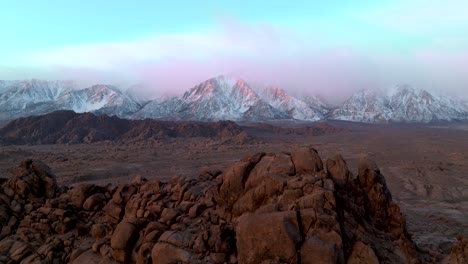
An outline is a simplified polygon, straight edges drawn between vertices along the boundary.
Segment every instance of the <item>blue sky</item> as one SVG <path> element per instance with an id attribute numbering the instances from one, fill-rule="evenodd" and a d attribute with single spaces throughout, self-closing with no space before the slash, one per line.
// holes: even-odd
<path id="1" fill-rule="evenodd" d="M 296 90 L 312 89 L 346 91 L 373 86 L 383 87 L 401 83 L 409 83 L 420 87 L 462 92 L 468 90 L 468 80 L 465 73 L 468 66 L 468 0 L 437 1 L 433 0 L 331 1 L 186 1 L 169 1 L 49 0 L 35 1 L 17 0 L 0 2 L 0 31 L 3 37 L 0 46 L 0 79 L 37 78 L 70 79 L 85 79 L 95 82 L 149 82 L 155 91 L 185 89 L 202 80 L 218 74 L 231 74 Z"/>
<path id="2" fill-rule="evenodd" d="M 9 41 L 1 42 L 0 50 L 5 54 L 20 52 L 25 52 L 61 46 L 119 41 L 123 41 L 161 34 L 198 32 L 211 29 L 224 20 L 238 20 L 248 23 L 269 23 L 280 26 L 290 26 L 299 31 L 308 31 L 310 26 L 325 24 L 331 27 L 340 22 L 338 17 L 374 1 L 357 1 L 353 4 L 342 1 L 298 1 L 291 3 L 284 1 L 216 1 L 210 0 L 202 1 L 150 1 L 70 0 L 71 1 L 54 0 L 32 1 L 19 0 L 1 4 L 0 19 L 2 33 Z"/>

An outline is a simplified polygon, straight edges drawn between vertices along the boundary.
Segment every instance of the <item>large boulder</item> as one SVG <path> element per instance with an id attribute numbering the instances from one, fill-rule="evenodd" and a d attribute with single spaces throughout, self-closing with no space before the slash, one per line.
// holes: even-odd
<path id="1" fill-rule="evenodd" d="M 78 208 L 82 208 L 83 205 L 87 198 L 93 194 L 96 193 L 96 186 L 92 184 L 88 184 L 84 183 L 82 184 L 78 184 L 74 186 L 73 187 L 69 192 L 70 200 L 73 205 Z"/>
<path id="2" fill-rule="evenodd" d="M 466 239 L 462 236 L 457 237 L 458 241 L 451 250 L 450 254 L 444 259 L 442 263 L 445 264 L 451 264 L 468 263 L 468 239 Z"/>
<path id="3" fill-rule="evenodd" d="M 255 166 L 251 171 L 245 182 L 244 194 L 237 199 L 233 206 L 232 212 L 234 216 L 239 216 L 246 212 L 252 212 L 264 205 L 269 203 L 283 191 L 288 179 L 295 174 L 295 169 L 294 164 L 291 159 L 290 155 L 282 153 L 280 154 L 270 154 L 263 157 Z"/>
<path id="4" fill-rule="evenodd" d="M 112 236 L 111 241 L 111 252 L 114 259 L 120 262 L 126 262 L 130 261 L 133 248 L 138 239 L 138 229 L 134 224 L 124 220 L 117 225 Z"/>
<path id="5" fill-rule="evenodd" d="M 187 264 L 195 262 L 195 257 L 193 253 L 185 249 L 180 248 L 170 244 L 161 242 L 158 242 L 153 248 L 151 253 L 152 257 L 153 264 L 167 264 L 180 263 Z"/>
<path id="6" fill-rule="evenodd" d="M 349 181 L 353 180 L 353 178 L 352 174 L 349 170 L 347 165 L 346 162 L 341 155 L 338 155 L 333 158 L 327 160 L 326 165 L 328 177 L 329 177 L 333 180 L 335 184 L 340 186 L 341 187 L 347 185 Z"/>
<path id="7" fill-rule="evenodd" d="M 352 249 L 351 255 L 349 256 L 347 264 L 358 264 L 363 263 L 374 264 L 378 264 L 380 263 L 373 249 L 368 245 L 367 245 L 360 241 L 357 241 L 354 245 Z"/>
<path id="8" fill-rule="evenodd" d="M 78 264 L 85 263 L 89 264 L 94 263 L 100 263 L 103 259 L 104 258 L 100 255 L 95 253 L 91 250 L 87 250 L 79 255 L 76 259 L 71 262 L 73 264 Z"/>
<path id="9" fill-rule="evenodd" d="M 14 176 L 4 183 L 3 188 L 7 188 L 14 191 L 16 193 L 22 198 L 27 198 L 31 199 L 40 198 L 54 198 L 57 190 L 57 184 L 55 175 L 52 174 L 50 169 L 47 165 L 40 161 L 34 161 L 29 159 L 21 162 L 15 171 Z M 8 192 L 6 189 L 5 194 L 14 194 Z"/>
<path id="10" fill-rule="evenodd" d="M 96 193 L 87 198 L 83 204 L 83 208 L 84 210 L 93 211 L 97 211 L 101 210 L 104 206 L 107 199 L 104 193 Z"/>
<path id="11" fill-rule="evenodd" d="M 342 242 L 339 234 L 340 230 L 331 230 L 324 227 L 325 222 L 317 215 L 316 210 L 307 210 L 263 213 L 248 214 L 240 217 L 239 222 L 236 228 L 237 240 L 237 250 L 240 263 L 260 263 L 265 260 L 278 260 L 287 263 L 296 262 L 307 263 L 344 263 L 344 256 L 342 246 Z"/>
<path id="12" fill-rule="evenodd" d="M 288 212 L 277 212 L 262 214 L 250 214 L 244 215 L 239 218 L 239 222 L 236 228 L 238 257 L 240 263 L 260 263 L 264 260 L 279 258 L 281 261 L 288 262 L 296 257 L 296 245 L 301 240 L 301 236 L 296 219 L 296 213 L 292 211 Z"/>
<path id="13" fill-rule="evenodd" d="M 313 175 L 323 170 L 323 163 L 317 151 L 313 148 L 301 148 L 292 152 L 291 153 L 291 158 L 294 163 L 296 172 L 298 175 L 303 174 L 311 174 Z"/>
<path id="14" fill-rule="evenodd" d="M 387 227 L 390 221 L 388 209 L 391 205 L 392 198 L 384 177 L 375 163 L 371 160 L 365 159 L 361 159 L 359 163 L 359 167 L 358 182 L 365 194 L 366 204 L 367 209 L 370 215 L 377 224 L 383 228 Z"/>
<path id="15" fill-rule="evenodd" d="M 291 159 L 290 155 L 284 154 L 274 154 L 272 155 L 268 155 L 262 158 L 256 165 L 251 172 L 245 184 L 245 188 L 248 190 L 253 188 L 261 184 L 267 180 L 272 180 L 276 182 L 286 182 L 286 178 L 295 174 L 295 169 L 294 164 Z"/>
<path id="16" fill-rule="evenodd" d="M 237 162 L 231 167 L 224 172 L 217 178 L 218 182 L 217 188 L 215 190 L 215 198 L 218 203 L 228 206 L 232 206 L 239 198 L 243 194 L 247 178 L 254 167 L 262 158 L 266 154 L 260 153 L 254 156 L 245 158 L 241 161 Z"/>

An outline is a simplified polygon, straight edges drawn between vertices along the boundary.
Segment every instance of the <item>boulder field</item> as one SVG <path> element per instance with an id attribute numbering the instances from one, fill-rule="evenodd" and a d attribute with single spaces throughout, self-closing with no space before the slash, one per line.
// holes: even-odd
<path id="1" fill-rule="evenodd" d="M 301 148 L 290 153 L 258 154 L 243 158 L 224 171 L 202 170 L 197 177 L 186 178 L 174 177 L 168 182 L 137 177 L 127 184 L 100 186 L 84 183 L 71 186 L 57 186 L 56 179 L 49 167 L 40 161 L 28 160 L 21 162 L 10 178 L 0 180 L 0 263 L 162 263 L 349 263 L 429 263 L 442 261 L 446 263 L 468 263 L 468 243 L 462 237 L 449 256 L 440 256 L 419 250 L 406 230 L 406 220 L 399 207 L 393 200 L 384 178 L 376 164 L 369 160 L 360 160 L 357 176 L 350 172 L 345 160 L 340 155 L 323 162 L 314 148 Z"/>

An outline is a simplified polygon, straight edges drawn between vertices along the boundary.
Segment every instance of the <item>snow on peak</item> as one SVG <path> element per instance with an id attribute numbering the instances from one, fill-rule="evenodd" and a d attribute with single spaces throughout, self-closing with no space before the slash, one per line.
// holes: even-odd
<path id="1" fill-rule="evenodd" d="M 70 109 L 76 112 L 98 112 L 112 115 L 125 116 L 139 110 L 141 106 L 140 106 L 139 102 L 123 93 L 114 86 L 99 84 L 101 85 L 96 85 L 83 89 L 73 91 L 61 97 L 58 102 L 62 109 Z"/>
<path id="2" fill-rule="evenodd" d="M 221 75 L 207 81 L 214 80 L 219 83 L 221 84 L 225 83 L 224 84 L 229 87 L 233 87 L 238 83 L 245 83 L 242 79 L 231 76 L 223 75 Z"/>
<path id="3" fill-rule="evenodd" d="M 318 106 L 307 103 L 289 95 L 286 91 L 277 87 L 253 88 L 246 82 L 239 78 L 224 76 L 218 76 L 202 82 L 186 92 L 182 97 L 175 97 L 162 102 L 158 102 L 154 101 L 148 104 L 140 111 L 133 116 L 136 118 L 146 118 L 150 117 L 155 118 L 210 120 L 220 120 L 224 119 L 235 120 L 260 120 L 283 119 L 296 119 L 314 121 L 323 119 L 325 111 L 321 111 L 322 105 Z"/>
<path id="4" fill-rule="evenodd" d="M 151 117 L 177 119 L 191 119 L 208 121 L 223 120 L 261 120 L 282 118 L 286 118 L 286 115 L 261 99 L 255 91 L 242 79 L 224 76 L 219 76 L 200 83 L 188 91 L 181 97 L 175 97 L 160 103 L 148 103 L 142 110 L 135 114 L 135 118 L 144 118 Z"/>
<path id="5" fill-rule="evenodd" d="M 408 85 L 398 85 L 382 90 L 365 89 L 356 92 L 347 100 L 337 108 L 330 111 L 326 104 L 316 96 L 293 97 L 280 87 L 253 87 L 242 79 L 229 76 L 221 75 L 202 82 L 187 91 L 181 96 L 166 97 L 153 100 L 139 100 L 130 87 L 125 93 L 114 86 L 99 84 L 81 89 L 74 81 L 48 81 L 38 80 L 0 81 L 0 119 L 9 120 L 24 116 L 42 114 L 61 109 L 69 109 L 78 112 L 89 112 L 135 118 L 160 118 L 180 120 L 199 120 L 208 121 L 223 120 L 252 121 L 278 119 L 293 119 L 314 121 L 326 118 L 362 122 L 428 122 L 442 120 L 468 119 L 468 102 L 453 98 L 437 93 L 415 88 Z"/>
<path id="6" fill-rule="evenodd" d="M 363 122 L 421 122 L 426 123 L 434 121 L 448 121 L 466 118 L 466 111 L 463 110 L 463 106 L 455 101 L 445 96 L 436 95 L 426 90 L 421 89 L 417 89 L 408 85 L 399 85 L 385 90 L 361 90 L 355 93 L 339 107 L 330 112 L 329 118 L 333 119 Z"/>
<path id="7" fill-rule="evenodd" d="M 189 102 L 193 102 L 202 99 L 204 100 L 208 98 L 216 98 L 221 99 L 233 96 L 237 97 L 241 96 L 248 97 L 257 97 L 256 93 L 250 88 L 246 82 L 240 79 L 229 78 L 224 76 L 218 76 L 218 77 L 207 80 L 197 85 L 188 91 L 184 94 L 183 99 Z"/>

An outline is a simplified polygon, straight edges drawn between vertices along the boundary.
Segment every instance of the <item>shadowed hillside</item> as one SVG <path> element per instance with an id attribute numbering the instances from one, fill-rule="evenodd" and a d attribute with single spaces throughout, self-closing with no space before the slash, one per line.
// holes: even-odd
<path id="1" fill-rule="evenodd" d="M 106 115 L 95 115 L 91 113 L 87 113 L 79 114 L 72 111 L 58 111 L 45 115 L 22 118 L 12 121 L 0 130 L 1 143 L 6 144 L 65 144 L 90 143 L 107 140 L 117 141 L 124 140 L 128 142 L 160 139 L 170 137 L 204 137 L 218 139 L 234 138 L 241 141 L 247 138 L 241 127 L 235 123 L 230 121 L 222 121 L 211 123 L 189 121 L 185 122 L 162 121 L 146 119 L 147 120 L 131 120 L 121 119 L 114 116 L 110 117 Z"/>

